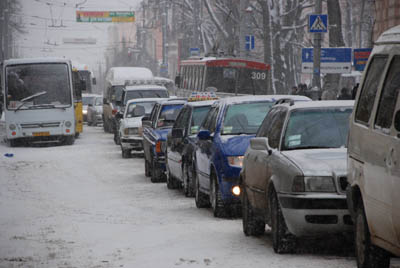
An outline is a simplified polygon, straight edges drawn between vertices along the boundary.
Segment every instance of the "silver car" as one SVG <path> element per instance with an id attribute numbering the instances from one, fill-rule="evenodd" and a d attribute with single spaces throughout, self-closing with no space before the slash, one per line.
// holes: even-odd
<path id="1" fill-rule="evenodd" d="M 88 104 L 87 111 L 87 121 L 89 126 L 96 126 L 99 124 L 103 123 L 103 117 L 102 119 L 103 109 L 103 98 L 101 95 L 97 95 L 92 98 Z"/>
<path id="2" fill-rule="evenodd" d="M 354 105 L 354 101 L 316 101 L 310 102 L 284 103 L 273 107 L 264 120 L 255 138 L 250 140 L 250 145 L 245 155 L 240 179 L 243 214 L 243 230 L 246 235 L 261 235 L 265 229 L 265 224 L 270 225 L 272 231 L 273 247 L 276 253 L 286 253 L 294 250 L 297 238 L 304 237 L 315 237 L 335 233 L 352 232 L 352 222 L 347 207 L 345 190 L 346 186 L 346 146 L 348 131 L 348 121 Z"/>

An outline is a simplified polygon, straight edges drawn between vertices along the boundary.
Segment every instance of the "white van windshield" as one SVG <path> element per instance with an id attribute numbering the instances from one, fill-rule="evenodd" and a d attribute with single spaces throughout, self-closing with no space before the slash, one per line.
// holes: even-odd
<path id="1" fill-rule="evenodd" d="M 70 106 L 72 101 L 68 69 L 68 65 L 64 63 L 49 63 L 43 64 L 40 63 L 36 64 L 28 64 L 8 66 L 6 68 L 6 101 L 7 109 L 16 109 L 18 106 L 21 109 L 26 109 L 41 108 L 51 106 L 66 105 Z M 23 107 L 19 106 L 24 103 Z"/>

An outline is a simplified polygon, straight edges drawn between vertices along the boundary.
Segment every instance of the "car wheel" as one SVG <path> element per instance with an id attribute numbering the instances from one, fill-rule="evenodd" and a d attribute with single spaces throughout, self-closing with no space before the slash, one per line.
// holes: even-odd
<path id="1" fill-rule="evenodd" d="M 63 144 L 66 145 L 73 145 L 75 141 L 75 136 L 71 135 L 69 136 L 65 136 L 64 139 Z"/>
<path id="2" fill-rule="evenodd" d="M 210 205 L 208 198 L 208 196 L 200 191 L 200 188 L 199 179 L 197 175 L 195 175 L 195 203 L 197 208 L 202 208 L 209 207 Z"/>
<path id="3" fill-rule="evenodd" d="M 275 253 L 282 254 L 286 253 L 290 253 L 294 251 L 296 244 L 295 237 L 289 233 L 279 204 L 278 199 L 276 192 L 273 189 L 270 194 L 270 204 L 271 226 L 271 230 L 273 241 L 273 246 Z"/>
<path id="4" fill-rule="evenodd" d="M 150 166 L 149 162 L 145 159 L 145 175 L 146 177 L 150 177 L 151 175 Z"/>
<path id="5" fill-rule="evenodd" d="M 19 141 L 16 139 L 9 139 L 7 140 L 10 147 L 17 147 L 19 145 Z"/>
<path id="6" fill-rule="evenodd" d="M 154 183 L 163 181 L 163 177 L 162 173 L 158 167 L 156 161 L 153 159 L 152 158 L 151 165 L 151 182 L 153 182 Z"/>
<path id="7" fill-rule="evenodd" d="M 213 173 L 212 172 L 210 184 L 211 182 L 210 189 L 210 201 L 214 216 L 215 217 L 223 217 L 225 214 L 225 206 L 222 199 L 222 194 L 219 188 L 218 182 L 215 173 Z"/>
<path id="8" fill-rule="evenodd" d="M 171 171 L 170 173 L 168 166 L 167 168 L 167 175 L 166 180 L 168 190 L 169 189 L 177 189 L 178 187 L 178 182 L 175 178 L 175 177 L 172 176 Z"/>
<path id="9" fill-rule="evenodd" d="M 119 135 L 118 131 L 114 131 L 114 141 L 116 145 L 120 145 L 121 144 L 120 141 Z"/>
<path id="10" fill-rule="evenodd" d="M 248 197 L 245 189 L 243 189 L 242 200 L 242 219 L 243 231 L 246 236 L 257 236 L 262 235 L 265 231 L 265 222 L 259 218 L 257 218 L 257 216 L 254 212 L 252 207 L 248 199 Z"/>
<path id="11" fill-rule="evenodd" d="M 186 197 L 192 197 L 194 196 L 193 183 L 191 177 L 189 173 L 189 165 L 185 162 L 183 165 L 182 175 L 182 179 L 183 183 L 184 193 Z"/>
<path id="12" fill-rule="evenodd" d="M 364 210 L 362 204 L 357 210 L 356 214 L 355 231 L 355 251 L 357 263 L 357 268 L 390 268 L 390 258 L 389 254 L 382 249 L 372 245 L 370 238 L 370 234 Z"/>
<path id="13" fill-rule="evenodd" d="M 122 154 L 122 158 L 130 158 L 131 156 L 131 150 L 127 149 L 129 150 L 123 149 L 122 145 L 121 147 Z"/>

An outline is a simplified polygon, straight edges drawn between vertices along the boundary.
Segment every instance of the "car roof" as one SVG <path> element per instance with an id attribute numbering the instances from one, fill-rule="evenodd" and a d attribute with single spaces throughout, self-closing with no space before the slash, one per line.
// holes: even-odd
<path id="1" fill-rule="evenodd" d="M 296 102 L 294 104 L 286 103 L 281 104 L 274 106 L 277 107 L 282 106 L 287 107 L 291 110 L 295 109 L 312 108 L 325 108 L 330 107 L 328 108 L 337 107 L 353 107 L 354 105 L 354 100 L 324 100 L 322 101 Z"/>
<path id="2" fill-rule="evenodd" d="M 166 87 L 157 85 L 135 85 L 131 86 L 126 86 L 125 89 L 126 91 L 143 90 L 167 90 Z"/>
<path id="3" fill-rule="evenodd" d="M 389 29 L 381 34 L 375 44 L 379 45 L 384 44 L 395 44 L 393 43 L 399 44 L 400 42 L 400 25 L 399 25 Z"/>
<path id="4" fill-rule="evenodd" d="M 216 100 L 210 100 L 206 101 L 201 101 L 191 102 L 187 102 L 187 106 L 197 107 L 206 106 L 210 106 L 215 103 Z"/>
<path id="5" fill-rule="evenodd" d="M 130 99 L 127 103 L 126 105 L 128 106 L 131 103 L 150 102 L 153 101 L 157 102 L 161 102 L 162 101 L 167 100 L 167 98 L 136 98 L 134 99 Z"/>
<path id="6" fill-rule="evenodd" d="M 160 103 L 163 105 L 174 105 L 181 104 L 185 104 L 188 102 L 185 100 L 176 100 L 166 99 Z"/>
<path id="7" fill-rule="evenodd" d="M 102 95 L 91 93 L 82 93 L 82 97 L 93 97 L 102 96 Z"/>
<path id="8" fill-rule="evenodd" d="M 4 61 L 4 65 L 15 64 L 24 64 L 43 63 L 67 63 L 71 64 L 71 62 L 69 59 L 54 57 L 39 57 L 35 58 L 25 58 L 13 59 L 9 59 Z"/>
<path id="9" fill-rule="evenodd" d="M 290 98 L 296 101 L 311 101 L 311 99 L 305 96 L 299 95 L 249 95 L 247 96 L 239 96 L 223 98 L 219 100 L 219 103 L 224 104 L 230 105 L 231 104 L 248 102 L 267 101 L 274 102 L 280 99 L 285 99 Z"/>

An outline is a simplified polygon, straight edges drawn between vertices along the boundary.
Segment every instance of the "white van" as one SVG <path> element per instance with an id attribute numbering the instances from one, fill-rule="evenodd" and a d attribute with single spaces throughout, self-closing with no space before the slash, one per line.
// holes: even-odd
<path id="1" fill-rule="evenodd" d="M 153 75 L 150 69 L 142 67 L 111 67 L 107 73 L 106 77 L 105 86 L 103 94 L 103 126 L 105 132 L 114 132 L 116 125 L 115 119 L 115 115 L 119 110 L 121 105 L 123 89 L 124 89 L 126 81 L 139 80 L 153 80 Z"/>
<path id="2" fill-rule="evenodd" d="M 357 263 L 359 268 L 386 268 L 390 266 L 390 254 L 400 256 L 400 204 L 399 200 L 400 186 L 400 99 L 399 95 L 400 89 L 400 25 L 383 33 L 376 42 L 363 75 L 356 98 L 355 108 L 350 119 L 350 127 L 348 145 L 348 175 L 347 198 L 349 210 L 352 215 L 355 227 L 355 239 Z"/>
<path id="3" fill-rule="evenodd" d="M 27 142 L 53 142 L 69 144 L 74 144 L 75 126 L 72 74 L 72 70 L 70 61 L 62 58 L 32 58 L 28 59 L 12 59 L 4 61 L 1 71 L 2 83 L 2 92 L 4 108 L 2 130 L 0 134 L 6 139 L 10 146 L 16 146 L 20 141 Z"/>

